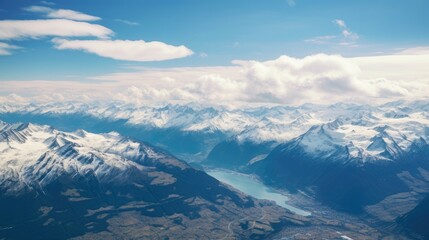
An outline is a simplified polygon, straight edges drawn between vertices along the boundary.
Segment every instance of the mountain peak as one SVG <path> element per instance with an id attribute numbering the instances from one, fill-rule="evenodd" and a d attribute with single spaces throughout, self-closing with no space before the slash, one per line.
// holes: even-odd
<path id="1" fill-rule="evenodd" d="M 114 176 L 123 171 L 129 171 L 135 168 L 142 168 L 143 159 L 146 157 L 168 158 L 167 154 L 155 153 L 150 147 L 120 136 L 116 133 L 100 134 L 94 134 L 81 130 L 71 133 L 67 133 L 55 130 L 54 132 L 49 127 L 30 124 L 15 124 L 1 130 L 0 147 L 2 154 L 0 157 L 0 164 L 7 164 L 2 169 L 12 168 L 14 174 L 9 173 L 8 177 L 19 176 L 24 176 L 23 179 L 14 179 L 17 181 L 22 181 L 28 183 L 33 187 L 44 186 L 50 183 L 47 179 L 55 180 L 60 177 L 65 172 L 76 175 L 83 175 L 90 169 L 100 181 L 107 179 L 105 176 Z M 46 178 L 45 173 L 38 170 L 42 163 L 45 169 L 57 169 L 49 172 L 49 178 Z M 133 176 L 128 176 L 124 172 L 121 176 L 128 178 Z M 42 183 L 39 179 L 45 179 Z M 13 188 L 19 192 L 20 189 Z M 9 164 L 13 160 L 13 165 Z"/>

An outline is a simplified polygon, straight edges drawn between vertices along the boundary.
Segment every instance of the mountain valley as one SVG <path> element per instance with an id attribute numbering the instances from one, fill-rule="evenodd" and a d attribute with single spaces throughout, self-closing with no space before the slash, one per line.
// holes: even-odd
<path id="1" fill-rule="evenodd" d="M 289 213 L 284 218 L 286 210 L 277 211 L 275 205 L 268 205 L 263 201 L 247 198 L 231 189 L 218 186 L 218 197 L 223 198 L 227 191 L 232 200 L 228 203 L 228 208 L 241 209 L 250 201 L 255 205 L 238 217 L 247 218 L 260 208 L 269 208 L 282 214 L 274 214 L 267 226 L 276 230 L 266 234 L 275 239 L 297 234 L 296 240 L 305 235 L 322 233 L 329 239 L 342 239 L 335 231 L 341 232 L 353 239 L 365 239 L 365 234 L 371 232 L 373 238 L 383 239 L 393 235 L 405 239 L 409 237 L 419 239 L 419 234 L 424 235 L 422 231 L 406 227 L 417 218 L 413 213 L 425 207 L 418 207 L 429 191 L 429 102 L 408 102 L 400 101 L 377 106 L 349 104 L 337 104 L 326 106 L 308 104 L 296 107 L 266 107 L 237 110 L 230 110 L 222 107 L 208 108 L 191 105 L 168 105 L 161 107 L 151 107 L 114 104 L 102 106 L 76 103 L 43 105 L 5 104 L 0 107 L 0 118 L 9 123 L 27 121 L 39 124 L 47 124 L 59 129 L 54 131 L 71 131 L 74 138 L 85 138 L 85 130 L 109 138 L 117 139 L 108 142 L 123 141 L 119 134 L 148 143 L 147 147 L 168 156 L 176 156 L 199 169 L 225 169 L 251 175 L 263 183 L 284 193 L 292 199 L 292 203 L 314 213 L 309 218 Z M 216 205 L 220 200 L 208 193 L 197 192 L 189 192 L 172 183 L 161 190 L 154 186 L 152 201 L 169 202 L 170 196 L 165 194 L 173 187 L 183 199 L 202 194 L 202 204 L 219 209 L 209 214 L 213 220 L 226 212 Z M 91 209 L 102 208 L 116 201 L 130 208 L 140 208 L 123 200 L 112 200 L 106 194 L 105 183 L 96 177 L 97 190 L 92 189 L 93 185 L 70 188 L 79 189 L 78 194 L 73 190 L 68 195 L 90 200 L 102 195 L 105 202 L 91 203 Z M 180 181 L 179 175 L 191 179 L 205 178 L 200 170 L 192 170 L 198 176 L 188 176 L 181 171 L 167 172 L 158 177 L 159 181 L 169 181 L 171 175 Z M 149 155 L 144 152 L 135 153 L 133 149 L 124 145 L 113 154 L 129 157 L 131 162 Z M 69 138 L 60 138 L 46 144 L 68 154 L 79 154 L 74 147 L 66 149 L 61 144 L 72 144 Z M 59 198 L 69 189 L 58 189 L 64 182 L 70 182 L 69 176 L 57 183 L 53 183 L 52 194 Z M 92 164 L 87 173 L 79 172 L 80 179 L 99 175 Z M 128 197 L 140 199 L 137 185 L 126 186 L 134 195 Z M 190 219 L 184 228 L 193 221 L 188 212 L 178 213 L 173 210 L 166 215 L 180 214 Z M 183 200 L 180 209 L 196 209 L 190 203 Z M 78 161 L 94 162 L 98 158 L 85 156 Z M 217 181 L 207 176 L 207 180 L 197 180 L 211 185 Z M 145 186 L 138 177 L 126 180 Z M 149 166 L 159 168 L 156 172 L 163 172 L 170 167 L 152 166 L 153 162 Z M 55 161 L 50 154 L 39 161 Z M 253 233 L 232 231 L 243 237 Z M 134 176 L 133 170 L 126 170 L 125 176 Z M 22 141 L 20 134 L 14 134 L 15 141 Z M 32 174 L 26 173 L 42 180 L 49 178 Z M 222 229 L 219 235 L 228 235 L 228 230 Z M 276 222 L 282 222 L 284 227 L 275 228 Z M 118 195 L 128 195 L 113 187 Z M 26 186 L 25 188 L 38 189 L 38 186 Z M 27 176 L 23 173 L 12 173 L 19 176 Z M 26 127 L 15 127 L 18 132 Z M 102 148 L 101 153 L 106 154 L 107 149 Z M 185 162 L 175 160 L 190 168 Z M 49 149 L 41 149 L 40 155 Z M 120 133 L 111 135 L 111 130 Z M 40 180 L 34 179 L 28 182 L 36 182 Z M 112 178 L 104 175 L 103 179 Z"/>

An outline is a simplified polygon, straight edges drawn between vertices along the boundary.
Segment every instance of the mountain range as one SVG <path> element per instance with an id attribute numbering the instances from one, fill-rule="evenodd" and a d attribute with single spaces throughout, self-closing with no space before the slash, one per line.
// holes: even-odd
<path id="1" fill-rule="evenodd" d="M 372 156 L 376 154 L 375 145 L 368 149 L 369 141 L 378 134 L 376 127 L 389 127 L 399 134 L 396 139 L 401 142 L 400 148 L 408 148 L 410 142 L 419 137 L 425 138 L 428 134 L 429 114 L 429 102 L 420 101 L 416 102 L 398 101 L 377 106 L 350 104 L 341 103 L 327 106 L 322 105 L 306 104 L 297 107 L 283 106 L 234 109 L 230 109 L 223 107 L 204 107 L 191 104 L 185 105 L 167 105 L 159 107 L 154 107 L 115 103 L 108 104 L 67 102 L 44 104 L 1 104 L 0 109 L 0 117 L 10 122 L 21 121 L 49 124 L 63 130 L 87 129 L 93 132 L 105 132 L 110 129 L 122 133 L 126 136 L 136 130 L 144 131 L 144 136 L 138 137 L 155 145 L 164 147 L 177 156 L 186 156 L 187 161 L 200 161 L 205 160 L 215 146 L 223 141 L 250 142 L 258 144 L 265 144 L 271 142 L 278 144 L 291 140 L 307 132 L 311 127 L 325 124 L 336 125 L 341 124 L 341 128 L 337 131 L 340 135 L 335 138 L 347 143 L 353 142 L 355 154 L 361 153 Z"/>
<path id="2" fill-rule="evenodd" d="M 123 135 L 167 150 L 177 157 L 195 165 L 224 168 L 254 175 L 267 185 L 294 193 L 302 193 L 337 211 L 359 216 L 371 217 L 381 224 L 400 224 L 411 221 L 407 217 L 423 200 L 429 191 L 429 102 L 425 101 L 407 102 L 403 100 L 374 106 L 342 103 L 330 105 L 306 104 L 294 107 L 282 106 L 231 109 L 223 107 L 204 107 L 190 104 L 186 105 L 169 105 L 154 107 L 115 103 L 109 104 L 66 103 L 38 104 L 3 104 L 0 108 L 0 119 L 10 122 L 25 121 L 51 125 L 63 131 L 75 131 L 80 128 L 97 133 L 115 131 Z"/>
<path id="3" fill-rule="evenodd" d="M 286 225 L 304 225 L 307 221 L 302 217 L 293 214 L 271 202 L 252 198 L 225 185 L 201 171 L 191 167 L 186 163 L 175 158 L 166 152 L 115 133 L 95 134 L 80 130 L 73 132 L 61 132 L 49 126 L 26 123 L 8 124 L 0 121 L 0 237 L 8 239 L 66 239 L 71 238 L 86 239 L 163 239 L 241 238 L 258 239 L 268 237 Z"/>

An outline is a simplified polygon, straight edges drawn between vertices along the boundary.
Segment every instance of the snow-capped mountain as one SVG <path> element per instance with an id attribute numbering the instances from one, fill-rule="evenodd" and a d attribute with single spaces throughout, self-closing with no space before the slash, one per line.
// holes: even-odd
<path id="1" fill-rule="evenodd" d="M 284 188 L 295 190 L 299 189 L 312 192 L 318 199 L 337 209 L 352 212 L 361 212 L 365 206 L 378 203 L 387 197 L 403 192 L 423 192 L 429 189 L 429 180 L 426 176 L 429 171 L 429 152 L 427 119 L 416 117 L 412 119 L 408 118 L 392 119 L 385 119 L 381 121 L 358 121 L 352 118 L 340 117 L 330 122 L 313 126 L 305 133 L 278 146 L 269 153 L 267 157 L 251 165 L 251 170 L 259 175 L 269 184 Z M 420 185 L 416 186 L 417 181 Z"/>
<path id="2" fill-rule="evenodd" d="M 399 101 L 378 106 L 361 105 L 341 103 L 327 106 L 308 104 L 295 107 L 284 106 L 241 109 L 229 109 L 221 107 L 204 107 L 193 105 L 168 105 L 161 107 L 138 106 L 113 103 L 109 104 L 61 103 L 54 103 L 42 105 L 30 104 L 1 104 L 0 109 L 0 117 L 12 121 L 21 119 L 55 125 L 62 130 L 65 125 L 88 129 L 95 132 L 116 131 L 164 148 L 183 159 L 203 161 L 213 149 L 219 150 L 224 141 L 235 142 L 238 147 L 244 144 L 272 146 L 299 139 L 299 144 L 307 151 L 328 156 L 337 149 L 344 148 L 348 157 L 360 163 L 368 161 L 381 160 L 387 161 L 394 160 L 402 154 L 411 150 L 413 144 L 428 142 L 429 130 L 429 101 L 409 102 Z M 80 121 L 78 125 L 70 120 L 73 116 L 80 119 L 85 116 L 86 121 Z M 265 152 L 255 152 L 255 154 L 267 154 L 272 148 L 263 147 Z M 241 162 L 249 161 L 257 155 L 251 154 Z"/>
<path id="3" fill-rule="evenodd" d="M 83 177 L 89 174 L 93 175 L 98 181 L 104 183 L 129 181 L 133 171 L 145 172 L 144 161 L 161 161 L 168 156 L 157 152 L 146 145 L 135 142 L 114 132 L 103 134 L 93 134 L 80 130 L 73 133 L 62 132 L 47 126 L 34 125 L 30 123 L 8 125 L 3 123 L 0 132 L 0 187 L 10 194 L 21 191 L 25 188 L 39 188 L 43 191 L 44 186 L 66 174 L 76 177 Z M 177 162 L 178 167 L 186 168 L 185 164 Z"/>
<path id="4" fill-rule="evenodd" d="M 186 161 L 199 161 L 204 165 L 214 165 L 258 175 L 266 184 L 294 191 L 302 191 L 336 209 L 349 212 L 373 214 L 389 212 L 390 216 L 400 216 L 407 209 L 397 210 L 391 199 L 402 199 L 403 195 L 409 196 L 413 203 L 429 190 L 429 101 L 409 102 L 400 101 L 377 106 L 346 104 L 342 103 L 326 106 L 307 104 L 295 107 L 285 106 L 238 109 L 229 109 L 221 107 L 204 107 L 193 105 L 169 105 L 157 107 L 111 104 L 54 103 L 45 105 L 27 104 L 0 104 L 0 119 L 10 122 L 19 121 L 30 121 L 42 124 L 50 124 L 62 130 L 73 131 L 68 133 L 37 125 L 11 125 L 0 123 L 4 142 L 0 145 L 12 161 L 8 163 L 11 167 L 6 168 L 10 176 L 23 180 L 21 184 L 1 180 L 19 189 L 50 189 L 45 184 L 50 178 L 45 176 L 60 176 L 72 172 L 77 179 L 86 179 L 89 174 L 96 182 L 107 183 L 113 178 L 117 182 L 122 179 L 126 182 L 144 179 L 153 179 L 151 169 L 159 173 L 159 167 L 152 165 L 170 155 L 156 151 L 152 148 L 119 136 L 123 135 L 161 147 Z M 68 164 L 37 176 L 39 186 L 29 176 L 33 176 L 39 160 L 56 166 L 62 166 L 56 163 L 63 162 Z M 179 180 L 177 172 L 163 171 L 158 179 L 172 184 L 158 187 L 174 189 Z M 28 144 L 37 157 L 24 149 L 16 156 L 13 150 Z M 31 157 L 34 167 L 27 167 L 20 156 Z M 119 133 L 95 134 L 75 130 L 80 128 L 97 133 L 115 131 Z M 78 158 L 67 159 L 67 153 Z M 114 165 L 109 159 L 119 159 Z M 150 155 L 151 148 L 158 157 Z M 149 164 L 149 159 L 159 159 Z M 122 170 L 128 173 L 122 175 Z"/>
<path id="5" fill-rule="evenodd" d="M 219 181 L 160 150 L 115 133 L 95 134 L 80 130 L 73 132 L 63 132 L 48 126 L 28 123 L 8 124 L 0 121 L 0 237 L 8 239 L 65 239 L 76 237 L 83 239 L 155 239 L 181 238 L 188 239 L 219 238 L 227 236 L 234 238 L 264 238 L 278 230 L 285 222 L 303 224 L 303 219 L 270 202 L 254 199 L 220 183 Z M 243 220 L 247 225 L 254 227 L 242 228 Z M 261 213 L 268 215 L 261 218 Z"/>
<path id="6" fill-rule="evenodd" d="M 406 153 L 410 152 L 415 144 L 427 144 L 428 136 L 426 133 L 429 125 L 422 123 L 414 122 L 410 123 L 404 122 L 399 125 L 394 123 L 390 125 L 384 125 L 380 122 L 370 124 L 368 123 L 363 126 L 354 122 L 350 119 L 337 118 L 335 121 L 325 124 L 314 126 L 305 133 L 297 138 L 290 141 L 302 147 L 306 153 L 316 155 L 321 159 L 330 160 L 336 160 L 340 159 L 347 160 L 353 159 L 360 163 L 379 160 L 394 161 L 402 158 Z M 343 152 L 343 156 L 338 155 L 339 150 Z"/>

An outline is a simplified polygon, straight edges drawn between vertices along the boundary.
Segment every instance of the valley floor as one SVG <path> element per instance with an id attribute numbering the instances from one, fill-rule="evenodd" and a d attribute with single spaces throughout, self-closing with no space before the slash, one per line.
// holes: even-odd
<path id="1" fill-rule="evenodd" d="M 366 216 L 353 216 L 349 214 L 339 212 L 331 209 L 315 201 L 309 197 L 300 193 L 291 196 L 289 201 L 291 205 L 297 206 L 311 212 L 313 214 L 309 218 L 311 225 L 300 227 L 284 227 L 273 239 L 283 239 L 281 240 L 292 239 L 343 239 L 347 240 L 351 239 L 355 240 L 366 239 L 409 239 L 408 237 L 397 234 L 392 234 L 390 230 L 392 227 L 386 224 L 381 224 L 373 219 Z"/>
<path id="2" fill-rule="evenodd" d="M 343 239 L 347 240 L 352 239 L 356 240 L 363 239 L 409 239 L 408 237 L 398 234 L 392 234 L 392 229 L 394 229 L 394 223 L 389 223 L 383 222 L 369 215 L 356 216 L 349 214 L 336 211 L 318 202 L 308 195 L 303 192 L 292 194 L 283 190 L 266 187 L 262 182 L 258 180 L 257 176 L 244 174 L 230 170 L 206 168 L 205 170 L 211 175 L 228 184 L 254 197 L 259 198 L 265 196 L 275 201 L 280 205 L 289 209 L 297 209 L 302 213 L 312 213 L 306 216 L 310 223 L 299 226 L 286 226 L 272 238 L 285 240 L 290 239 Z M 282 204 L 278 202 L 286 199 L 286 203 Z M 266 192 L 271 190 L 271 195 Z M 276 195 L 282 195 L 282 198 Z"/>

